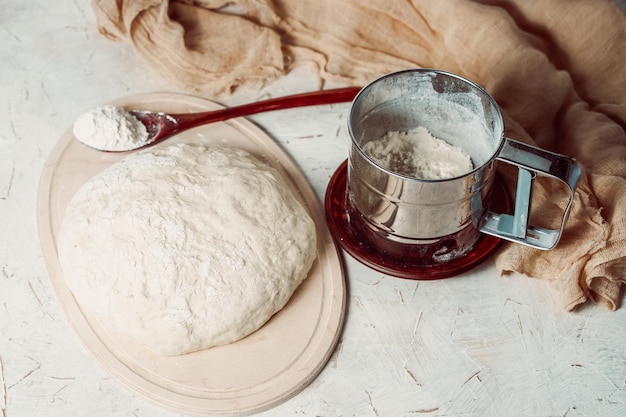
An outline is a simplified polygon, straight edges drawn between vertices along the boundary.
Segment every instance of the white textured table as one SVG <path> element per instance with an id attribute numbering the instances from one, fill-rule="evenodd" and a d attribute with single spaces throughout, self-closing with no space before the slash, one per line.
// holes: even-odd
<path id="1" fill-rule="evenodd" d="M 575 313 L 565 313 L 556 306 L 546 282 L 520 277 L 498 277 L 491 260 L 462 276 L 440 281 L 409 281 L 382 276 L 346 256 L 346 273 L 349 290 L 348 308 L 344 331 L 329 363 L 319 376 L 298 395 L 262 416 L 533 416 L 615 416 L 626 416 L 626 307 L 611 313 L 589 304 Z M 88 2 L 5 1 L 0 4 L 0 248 L 0 417 L 44 416 L 171 416 L 176 415 L 134 395 L 106 373 L 83 347 L 64 316 L 47 275 L 39 245 L 35 215 L 37 188 L 41 170 L 52 148 L 80 112 L 118 98 L 145 92 L 176 90 L 153 74 L 137 59 L 129 46 L 112 43 L 98 35 Z M 279 142 L 305 173 L 321 200 L 332 173 L 346 157 L 349 141 L 345 126 L 348 104 L 257 115 L 250 118 Z M 270 88 L 263 94 L 276 95 L 316 88 L 294 75 Z M 228 104 L 259 98 L 240 96 Z"/>

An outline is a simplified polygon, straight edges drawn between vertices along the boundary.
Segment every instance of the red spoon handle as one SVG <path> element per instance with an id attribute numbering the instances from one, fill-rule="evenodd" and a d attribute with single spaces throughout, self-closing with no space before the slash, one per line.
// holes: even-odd
<path id="1" fill-rule="evenodd" d="M 342 88 L 316 91 L 270 99 L 214 111 L 184 114 L 175 114 L 171 116 L 177 120 L 179 129 L 185 129 L 194 127 L 208 123 L 222 121 L 227 119 L 276 110 L 307 106 L 328 104 L 352 101 L 361 88 L 359 87 Z"/>

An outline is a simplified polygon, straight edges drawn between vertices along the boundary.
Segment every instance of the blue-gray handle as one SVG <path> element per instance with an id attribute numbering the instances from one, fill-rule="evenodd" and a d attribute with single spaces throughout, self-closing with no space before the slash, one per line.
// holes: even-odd
<path id="1" fill-rule="evenodd" d="M 554 248 L 558 242 L 565 226 L 574 197 L 574 193 L 581 174 L 580 165 L 573 159 L 519 142 L 506 138 L 496 159 L 518 167 L 518 176 L 515 206 L 515 210 L 513 215 L 498 213 L 487 211 L 481 221 L 480 228 L 481 232 L 492 235 L 511 241 L 546 250 Z M 560 181 L 567 185 L 569 193 L 569 199 L 564 209 L 560 226 L 556 229 L 549 229 L 533 226 L 528 224 L 532 191 L 532 182 L 537 174 L 547 176 Z"/>

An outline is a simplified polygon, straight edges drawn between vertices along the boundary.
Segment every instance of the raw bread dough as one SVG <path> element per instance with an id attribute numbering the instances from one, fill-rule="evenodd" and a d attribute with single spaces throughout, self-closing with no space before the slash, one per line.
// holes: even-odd
<path id="1" fill-rule="evenodd" d="M 287 303 L 292 294 L 305 278 L 316 257 L 316 225 L 276 170 L 244 151 L 227 147 L 178 144 L 166 147 L 156 147 L 130 155 L 87 182 L 71 200 L 62 221 L 58 242 L 59 260 L 68 285 L 82 309 L 158 354 L 176 355 L 234 342 L 257 330 Z"/>

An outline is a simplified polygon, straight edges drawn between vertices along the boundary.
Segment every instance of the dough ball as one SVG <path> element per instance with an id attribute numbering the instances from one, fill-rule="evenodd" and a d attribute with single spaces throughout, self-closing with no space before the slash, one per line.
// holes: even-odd
<path id="1" fill-rule="evenodd" d="M 257 330 L 286 305 L 292 294 L 305 278 L 316 257 L 316 225 L 276 170 L 242 150 L 226 147 L 179 144 L 166 147 L 156 147 L 129 155 L 84 184 L 69 203 L 62 222 L 58 242 L 59 259 L 65 279 L 77 302 L 83 310 L 160 355 L 177 355 L 234 342 Z"/>

